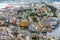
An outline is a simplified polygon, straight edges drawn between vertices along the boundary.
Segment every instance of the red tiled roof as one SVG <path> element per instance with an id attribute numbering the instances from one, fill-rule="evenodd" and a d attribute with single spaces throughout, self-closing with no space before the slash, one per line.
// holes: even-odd
<path id="1" fill-rule="evenodd" d="M 15 6 L 10 5 L 12 6 L 6 6 L 6 8 L 13 8 Z"/>

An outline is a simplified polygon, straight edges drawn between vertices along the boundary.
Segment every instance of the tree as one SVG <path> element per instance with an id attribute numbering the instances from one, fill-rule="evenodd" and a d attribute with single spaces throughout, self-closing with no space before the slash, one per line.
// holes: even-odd
<path id="1" fill-rule="evenodd" d="M 17 35 L 20 33 L 16 32 L 11 33 L 13 34 L 13 37 L 14 35 L 17 39 Z"/>
<path id="2" fill-rule="evenodd" d="M 17 13 L 18 15 L 20 12 L 20 10 L 18 10 Z"/>
<path id="3" fill-rule="evenodd" d="M 27 11 L 33 11 L 30 9 L 24 9 L 25 13 Z"/>
<path id="4" fill-rule="evenodd" d="M 51 40 L 49 37 L 48 40 Z"/>
<path id="5" fill-rule="evenodd" d="M 46 5 L 48 5 L 44 2 L 41 3 Z"/>
<path id="6" fill-rule="evenodd" d="M 16 28 L 11 29 L 12 31 L 12 35 L 16 37 L 17 38 L 18 33 L 19 35 L 18 30 L 18 26 L 14 27 Z"/>
<path id="7" fill-rule="evenodd" d="M 46 7 L 50 8 L 52 13 L 54 14 L 53 17 L 57 17 L 56 13 L 57 9 L 57 8 L 54 7 L 54 6 L 46 4 L 47 3 L 41 2 L 46 5 Z"/>
<path id="8" fill-rule="evenodd" d="M 57 9 L 53 6 L 49 5 L 46 6 L 50 8 L 52 13 L 54 14 L 53 17 L 57 17 L 56 13 Z"/>
<path id="9" fill-rule="evenodd" d="M 35 8 L 35 11 L 39 9 Z"/>
<path id="10" fill-rule="evenodd" d="M 43 14 L 43 16 L 47 16 L 47 14 Z"/>
<path id="11" fill-rule="evenodd" d="M 6 21 L 3 25 L 7 27 L 9 26 L 9 25 Z"/>
<path id="12" fill-rule="evenodd" d="M 39 36 L 36 35 L 31 38 L 34 40 L 39 40 Z"/>
<path id="13" fill-rule="evenodd" d="M 33 12 L 29 15 L 31 16 L 35 16 L 36 13 Z"/>
<path id="14" fill-rule="evenodd" d="M 48 15 L 46 14 L 41 14 L 41 16 L 42 18 Z"/>
<path id="15" fill-rule="evenodd" d="M 54 6 L 46 4 L 46 3 L 43 2 L 41 3 L 47 5 L 45 6 L 51 9 L 51 12 L 55 13 L 57 10 Z"/>
<path id="16" fill-rule="evenodd" d="M 54 13 L 53 17 L 57 17 L 56 13 Z"/>
<path id="17" fill-rule="evenodd" d="M 34 22 L 37 22 L 37 18 L 35 17 L 32 18 Z"/>

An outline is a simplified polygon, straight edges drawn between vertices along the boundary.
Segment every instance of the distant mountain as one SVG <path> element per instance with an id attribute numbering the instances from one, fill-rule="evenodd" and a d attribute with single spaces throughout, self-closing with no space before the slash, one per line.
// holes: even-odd
<path id="1" fill-rule="evenodd" d="M 51 2 L 60 2 L 60 0 L 51 0 Z"/>
<path id="2" fill-rule="evenodd" d="M 28 2 L 49 2 L 47 1 L 53 2 L 57 2 L 55 1 L 60 2 L 60 0 L 0 0 L 0 2 L 23 2 L 21 1 Z"/>

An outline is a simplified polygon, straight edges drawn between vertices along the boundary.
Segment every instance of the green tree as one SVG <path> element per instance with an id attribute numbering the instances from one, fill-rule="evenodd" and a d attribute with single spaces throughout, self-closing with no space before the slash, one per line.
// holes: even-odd
<path id="1" fill-rule="evenodd" d="M 39 36 L 35 36 L 31 38 L 34 40 L 39 40 Z"/>
<path id="2" fill-rule="evenodd" d="M 53 17 L 57 17 L 56 13 L 54 13 Z"/>
<path id="3" fill-rule="evenodd" d="M 31 16 L 35 16 L 36 13 L 33 12 L 29 15 Z"/>
<path id="4" fill-rule="evenodd" d="M 33 19 L 33 22 L 37 22 L 37 18 L 35 17 L 31 18 Z"/>
<path id="5" fill-rule="evenodd" d="M 41 16 L 42 18 L 48 15 L 46 14 L 41 14 Z"/>
<path id="6" fill-rule="evenodd" d="M 9 25 L 6 21 L 3 25 L 7 27 L 9 26 Z"/>
<path id="7" fill-rule="evenodd" d="M 55 13 L 57 10 L 54 6 L 48 5 L 45 6 L 51 9 L 51 12 Z"/>
<path id="8" fill-rule="evenodd" d="M 24 9 L 25 13 L 27 11 L 33 11 L 30 9 Z"/>
<path id="9" fill-rule="evenodd" d="M 50 8 L 52 13 L 53 13 L 53 17 L 57 17 L 56 13 L 57 9 L 53 6 L 49 5 L 46 6 Z"/>
<path id="10" fill-rule="evenodd" d="M 51 40 L 49 37 L 48 40 Z"/>
<path id="11" fill-rule="evenodd" d="M 46 5 L 46 7 L 50 8 L 52 13 L 54 14 L 53 17 L 57 17 L 56 12 L 57 10 L 58 9 L 53 6 L 48 4 L 47 4 L 43 2 L 41 3 Z"/>
<path id="12" fill-rule="evenodd" d="M 35 11 L 39 9 L 35 8 Z"/>

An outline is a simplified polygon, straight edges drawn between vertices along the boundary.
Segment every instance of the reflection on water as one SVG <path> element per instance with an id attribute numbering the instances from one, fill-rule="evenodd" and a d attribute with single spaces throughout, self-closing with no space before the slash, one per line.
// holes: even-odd
<path id="1" fill-rule="evenodd" d="M 60 37 L 60 23 L 59 25 L 56 29 L 51 32 L 51 35 L 54 36 Z"/>

